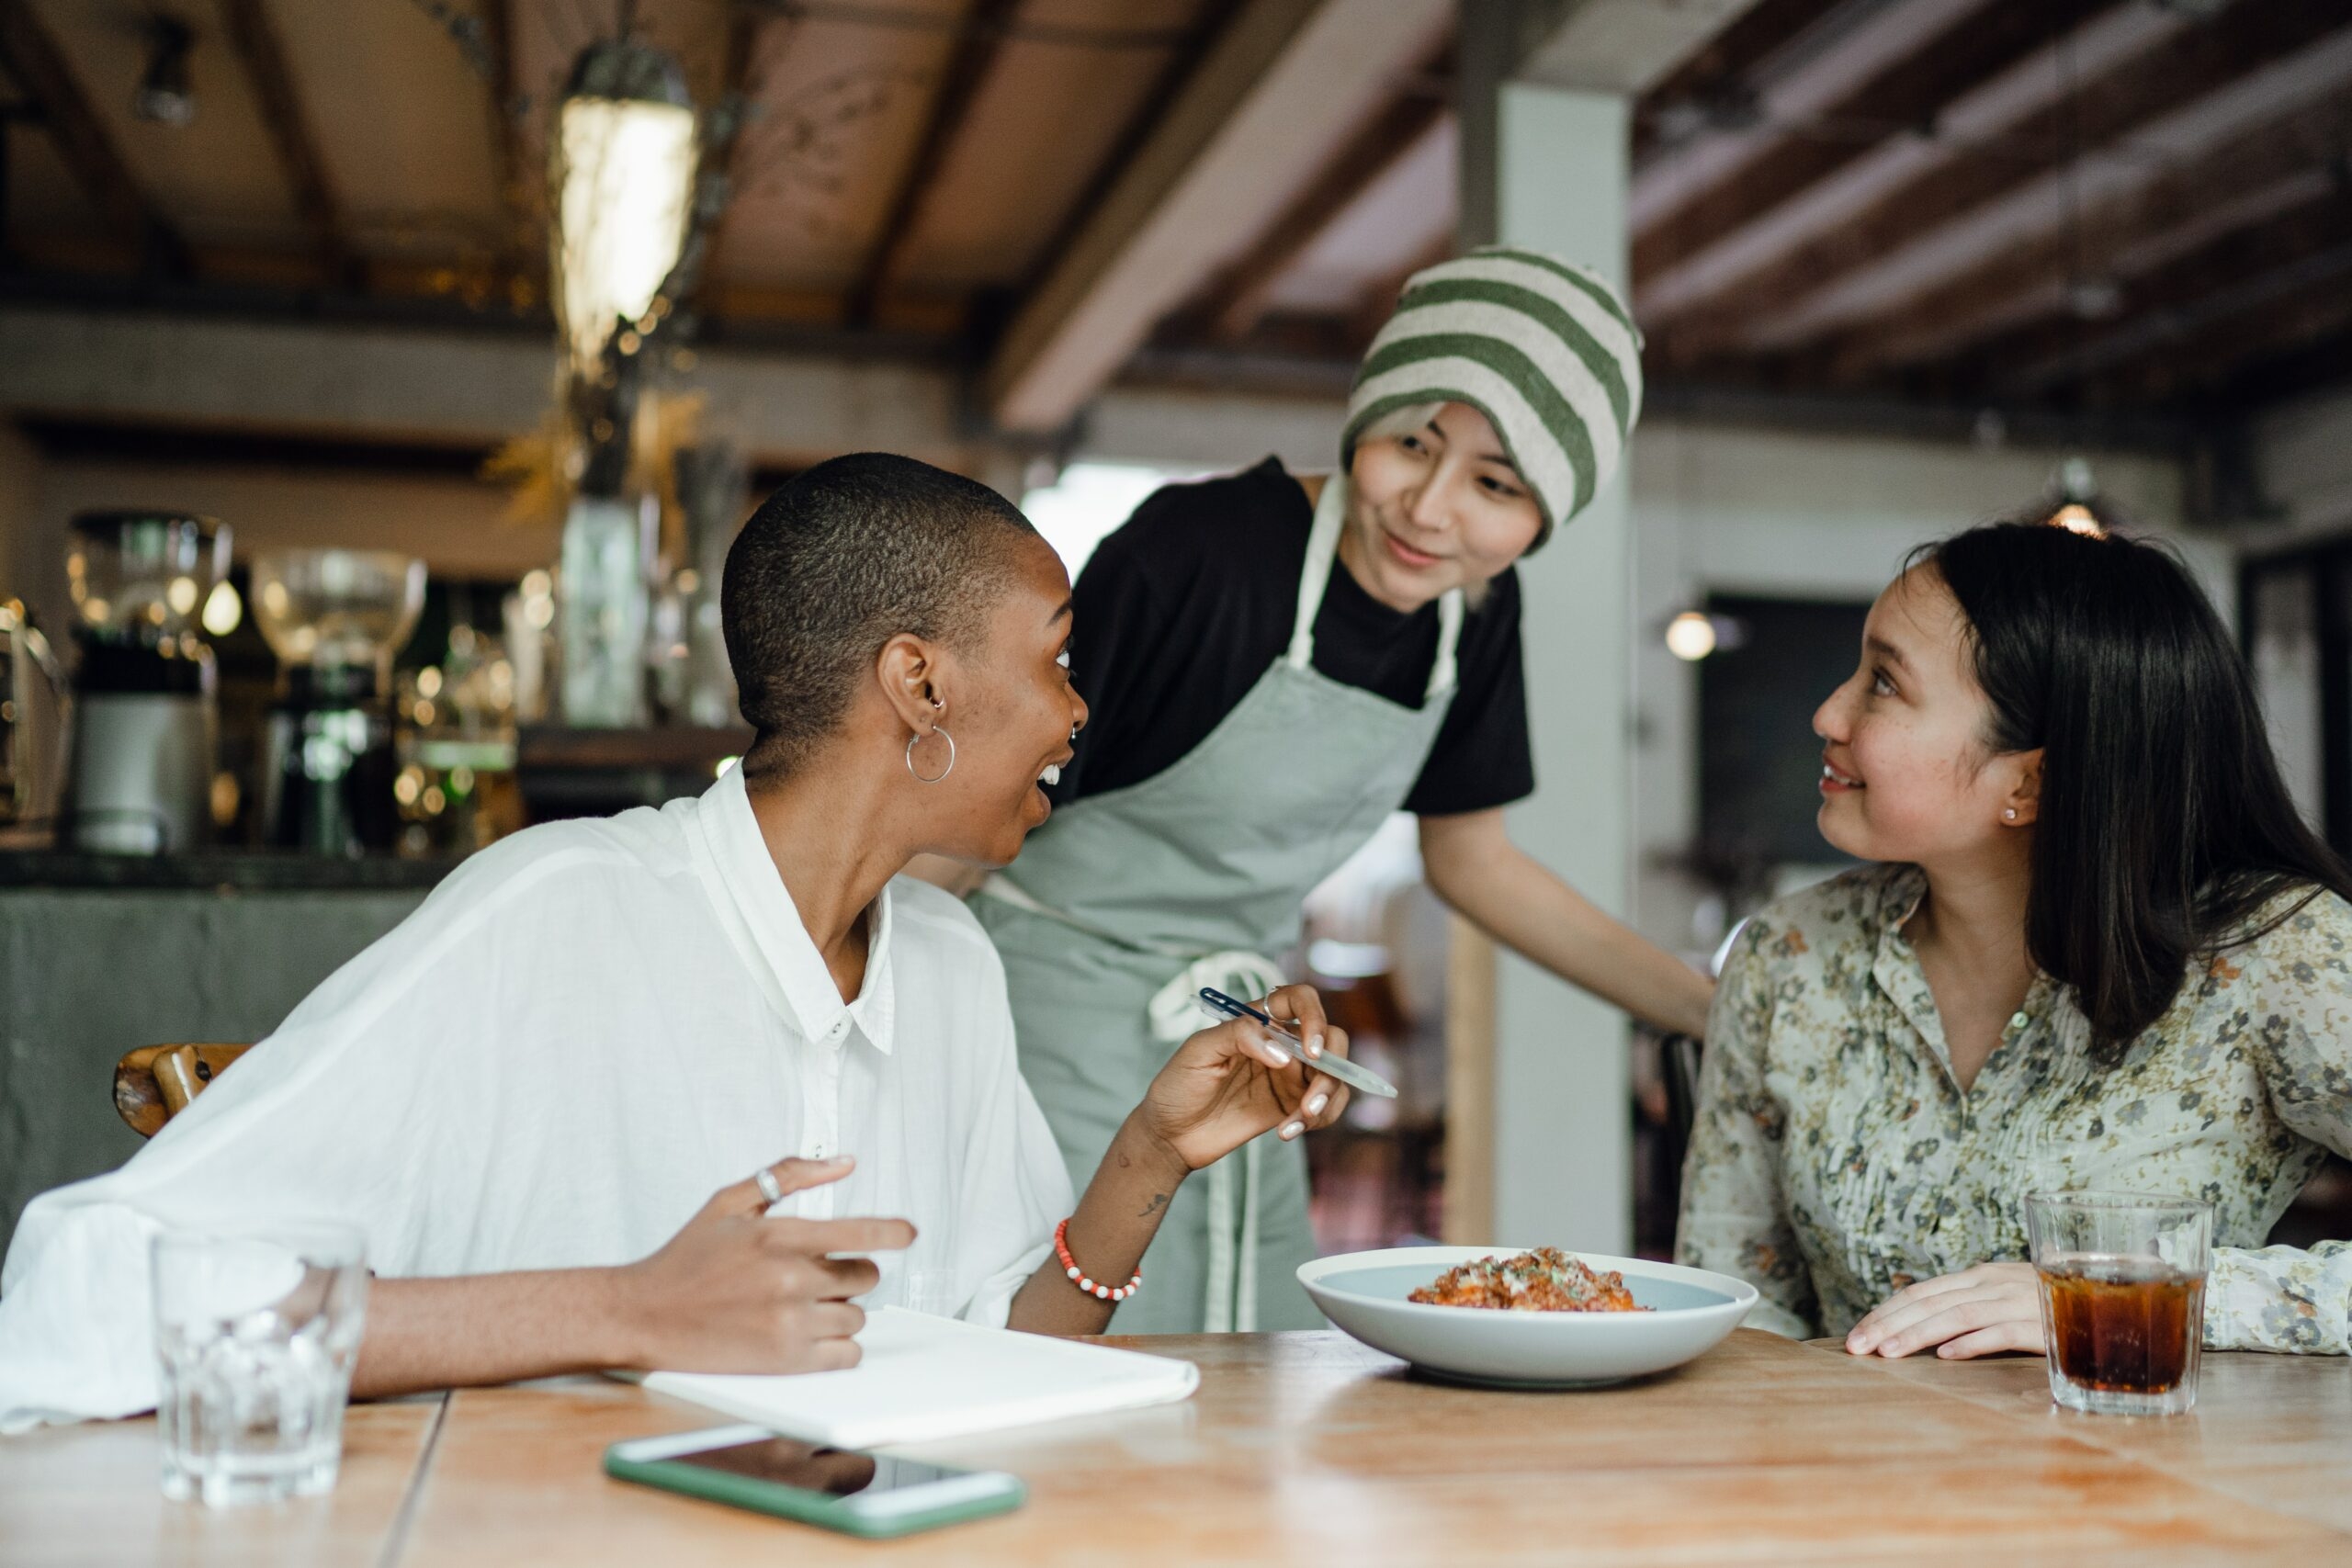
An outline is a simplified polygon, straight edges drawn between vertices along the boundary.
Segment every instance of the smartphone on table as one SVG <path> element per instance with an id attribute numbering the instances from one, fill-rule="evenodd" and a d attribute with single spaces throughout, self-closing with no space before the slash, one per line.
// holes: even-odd
<path id="1" fill-rule="evenodd" d="M 1019 1479 L 1002 1472 L 965 1471 L 889 1456 L 824 1448 L 779 1436 L 755 1425 L 739 1425 L 616 1443 L 605 1450 L 605 1470 L 616 1478 L 869 1538 L 893 1537 L 1009 1511 L 1025 1500 L 1025 1488 Z"/>

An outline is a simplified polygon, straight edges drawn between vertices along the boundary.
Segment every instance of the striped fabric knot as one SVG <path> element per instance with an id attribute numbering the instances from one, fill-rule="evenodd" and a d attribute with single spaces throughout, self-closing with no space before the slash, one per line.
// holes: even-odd
<path id="1" fill-rule="evenodd" d="M 1582 510 L 1615 471 L 1642 402 L 1641 335 L 1615 290 L 1590 271 L 1538 252 L 1491 246 L 1425 269 L 1408 280 L 1394 315 L 1376 336 L 1353 384 L 1342 445 L 1343 468 L 1364 430 L 1396 409 L 1452 401 L 1474 406 L 1490 422 L 1538 503 L 1544 520 L 1535 546 Z"/>

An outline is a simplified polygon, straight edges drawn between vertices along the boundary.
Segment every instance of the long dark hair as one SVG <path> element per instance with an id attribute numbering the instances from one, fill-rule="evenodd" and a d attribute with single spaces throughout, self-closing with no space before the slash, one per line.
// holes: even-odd
<path id="1" fill-rule="evenodd" d="M 2119 535 L 2088 536 L 2039 522 L 2006 522 L 1973 528 L 1917 552 L 1953 594 L 1971 628 L 1974 673 L 1994 711 L 1988 740 L 1995 751 L 2044 750 L 2027 916 L 2028 952 L 2038 966 L 2071 988 L 2092 1026 L 2096 1052 L 2109 1063 L 2173 1004 L 2192 963 L 2265 934 L 2324 890 L 2352 898 L 2352 870 L 2302 822 L 2282 781 L 2245 663 L 2210 604 L 2179 562 L 2162 547 Z M 2278 895 L 2298 887 L 2307 895 L 2256 926 L 2255 918 Z"/>

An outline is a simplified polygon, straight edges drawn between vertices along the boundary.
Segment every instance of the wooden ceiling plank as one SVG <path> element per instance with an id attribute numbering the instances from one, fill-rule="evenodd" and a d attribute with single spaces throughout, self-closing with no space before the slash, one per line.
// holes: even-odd
<path id="1" fill-rule="evenodd" d="M 1442 34 L 1453 13 L 1443 0 L 1247 0 L 1058 254 L 1004 333 L 984 377 L 988 407 L 1002 428 L 1033 433 L 1060 430 L 1146 339 L 1162 316 L 1249 241 L 1365 107 Z"/>
<path id="2" fill-rule="evenodd" d="M 2267 400 L 2248 382 L 2257 366 L 2282 359 L 2352 323 L 2352 244 L 2346 244 L 2251 280 L 2226 298 L 2209 299 L 2193 317 L 2185 313 L 2163 332 L 2149 332 L 2137 343 L 2111 345 L 2110 356 L 2074 389 L 2077 400 L 2095 406 L 2180 404 L 2211 389 L 2235 382 L 2250 400 Z M 2042 389 L 2055 384 L 2034 376 L 2021 380 Z"/>
<path id="3" fill-rule="evenodd" d="M 2233 367 L 2223 378 L 2197 389 L 2192 400 L 2181 400 L 2188 412 L 2204 422 L 2243 419 L 2249 412 L 2324 389 L 2342 389 L 2346 367 L 2352 364 L 2352 320 L 2332 330 L 2324 330 L 2279 354 L 2261 355 Z"/>
<path id="4" fill-rule="evenodd" d="M 528 160 L 522 146 L 515 47 L 514 0 L 485 0 L 481 9 L 483 47 L 489 62 L 486 129 L 493 177 L 505 217 L 505 230 L 494 261 L 497 288 L 511 306 L 524 310 L 537 298 L 537 195 L 542 184 L 527 173 Z"/>
<path id="5" fill-rule="evenodd" d="M 2079 219 L 2079 231 L 2095 238 L 2098 275 L 2111 277 L 2134 250 L 2159 248 L 2164 236 L 2212 220 L 2218 205 L 2238 194 L 2257 191 L 2325 169 L 2352 147 L 2352 95 L 2338 94 L 2232 137 L 2146 184 L 2086 208 Z M 2018 324 L 2039 327 L 2047 310 L 2029 310 L 2020 324 L 2017 302 L 2030 299 L 2063 308 L 2068 304 L 2063 286 L 2086 258 L 2077 255 L 2076 227 L 2067 227 L 2008 247 L 1906 302 L 1900 314 L 1855 332 L 1838 369 L 1844 378 L 1883 366 L 1932 358 L 1975 340 L 2003 337 Z M 2131 284 L 2126 298 L 2136 302 L 2142 288 Z"/>
<path id="6" fill-rule="evenodd" d="M 2117 0 L 2044 0 L 2037 6 L 2000 5 L 1966 14 L 1925 46 L 1888 65 L 1834 102 L 1814 127 L 1792 127 L 1766 153 L 1646 226 L 1633 243 L 1633 268 L 1636 277 L 1653 277 L 1687 262 L 1785 201 L 1862 157 L 1887 136 L 1910 136 L 1949 104 L 2049 46 L 2069 28 L 2112 5 Z"/>
<path id="7" fill-rule="evenodd" d="M 2098 325 L 2046 321 L 1984 349 L 1986 362 L 2014 367 L 1997 375 L 2001 385 L 2037 394 L 2066 382 L 2100 378 L 2120 365 L 2177 351 L 2182 342 L 2217 333 L 2232 337 L 2251 332 L 2245 323 L 2278 304 L 2325 288 L 2343 289 L 2352 272 L 2352 203 L 2340 187 L 2277 221 L 2233 234 L 2179 260 L 2132 291 L 2130 307 L 2117 321 Z M 2189 353 L 2183 362 L 2191 365 L 2204 356 Z"/>
<path id="8" fill-rule="evenodd" d="M 1414 275 L 1453 256 L 1456 248 L 1453 233 L 1442 231 L 1425 244 L 1408 265 L 1390 273 L 1363 293 L 1350 318 L 1345 338 L 1350 355 L 1360 357 L 1378 332 L 1394 315 L 1406 285 Z"/>
<path id="9" fill-rule="evenodd" d="M 182 276 L 193 271 L 189 249 L 175 225 L 140 184 L 72 71 L 59 45 L 27 0 L 0 0 L 0 64 L 39 112 L 40 124 L 75 179 L 120 239 L 132 247 L 147 268 Z"/>
<path id="10" fill-rule="evenodd" d="M 1627 218 L 1635 234 L 1650 227 L 1658 217 L 1727 179 L 1772 145 L 1780 127 L 1816 122 L 1852 85 L 1917 51 L 1918 47 L 1977 8 L 1984 0 L 1847 0 L 1756 68 L 1740 96 L 1695 126 L 1672 156 L 1657 158 L 1636 169 L 1628 193 Z"/>
<path id="11" fill-rule="evenodd" d="M 743 181 L 738 164 L 763 81 L 760 72 L 762 46 L 772 28 L 796 28 L 799 21 L 738 3 L 728 7 L 721 64 L 723 131 L 718 144 L 705 146 L 704 157 L 718 156 L 724 168 L 723 200 L 703 236 L 697 290 L 699 302 L 707 307 L 716 302 L 719 287 L 712 276 L 712 262 L 719 256 L 730 218 L 736 212 Z M 787 30 L 772 47 L 779 52 L 791 35 Z M 765 63 L 773 67 L 775 54 L 771 52 Z"/>
<path id="12" fill-rule="evenodd" d="M 1708 108 L 1743 96 L 1748 75 L 1817 23 L 1843 0 L 1758 0 L 1643 96 L 1635 115 L 1632 160 L 1636 170 L 1657 156 L 1670 155 L 1674 143 L 1661 124 L 1669 112 Z"/>
<path id="13" fill-rule="evenodd" d="M 977 0 L 959 28 L 916 147 L 899 180 L 874 244 L 849 295 L 846 314 L 851 326 L 871 325 L 879 298 L 895 285 L 906 264 L 924 206 L 968 119 L 978 94 L 1002 51 L 1007 27 L 1020 8 L 1021 0 Z"/>
<path id="14" fill-rule="evenodd" d="M 1283 274 L 1336 221 L 1398 164 L 1443 118 L 1448 107 L 1443 96 L 1417 91 L 1393 97 L 1342 150 L 1301 190 L 1213 288 L 1196 313 L 1215 339 L 1231 344 L 1247 337 L 1265 316 L 1272 295 Z"/>
<path id="15" fill-rule="evenodd" d="M 2086 152 L 2114 146 L 2132 132 L 2347 27 L 2346 14 L 2334 6 L 2252 4 L 2234 6 L 2211 20 L 2182 28 L 2067 96 L 2044 105 L 2010 128 L 2000 148 L 1955 158 L 1881 197 L 1828 232 L 1794 246 L 1679 319 L 1645 323 L 1653 348 L 1668 365 L 1686 365 L 1730 348 L 1758 327 L 1792 315 L 1792 308 L 1905 249 L 2033 179 L 2064 168 L 2077 144 Z"/>
<path id="16" fill-rule="evenodd" d="M 297 211 L 310 231 L 320 267 L 330 285 L 358 290 L 364 283 L 364 269 L 349 243 L 339 204 L 300 102 L 281 38 L 264 0 L 220 0 L 229 39 L 254 96 L 262 123 L 287 181 Z"/>

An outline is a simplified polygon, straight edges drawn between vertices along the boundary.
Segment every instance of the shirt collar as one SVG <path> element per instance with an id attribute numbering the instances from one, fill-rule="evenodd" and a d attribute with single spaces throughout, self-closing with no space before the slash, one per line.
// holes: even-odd
<path id="1" fill-rule="evenodd" d="M 890 972 L 893 929 L 892 894 L 887 885 L 870 908 L 869 953 L 859 997 L 845 1004 L 773 860 L 752 807 L 741 765 L 729 768 L 700 798 L 698 808 L 718 880 L 744 921 L 773 981 L 771 997 L 780 1000 L 806 1038 L 822 1043 L 853 1030 L 887 1056 L 892 1051 L 895 1017 Z"/>
<path id="2" fill-rule="evenodd" d="M 1951 1070 L 1950 1055 L 1938 1009 L 1917 954 L 1904 929 L 1917 909 L 1928 889 L 1926 875 L 1918 866 L 1905 863 L 1886 877 L 1880 895 L 1876 937 L 1872 952 L 1872 974 L 1882 991 L 1897 1005 L 1948 1074 Z M 2079 1019 L 2049 973 L 2036 969 L 2021 1010 L 2029 1023 L 2048 1020 L 2066 1037 L 2072 1018 Z"/>

